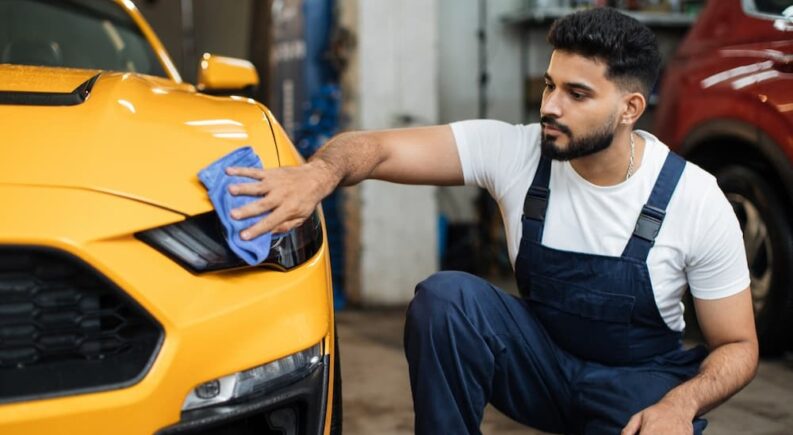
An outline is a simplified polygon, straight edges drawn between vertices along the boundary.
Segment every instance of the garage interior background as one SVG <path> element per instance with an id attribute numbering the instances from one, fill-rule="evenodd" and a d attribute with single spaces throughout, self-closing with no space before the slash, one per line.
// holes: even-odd
<path id="1" fill-rule="evenodd" d="M 513 123 L 536 122 L 544 69 L 550 54 L 544 35 L 553 19 L 580 5 L 605 4 L 631 10 L 656 31 L 663 54 L 669 57 L 693 21 L 704 1 L 664 0 L 554 0 L 238 0 L 221 2 L 212 0 L 134 0 L 159 35 L 186 81 L 194 83 L 200 56 L 206 52 L 248 59 L 258 68 L 262 84 L 253 95 L 272 109 L 304 156 L 309 155 L 339 130 L 387 128 L 441 123 L 474 118 L 492 118 Z M 364 306 L 400 305 L 411 300 L 414 284 L 441 267 L 466 270 L 506 281 L 512 279 L 499 212 L 486 193 L 475 187 L 449 188 L 403 186 L 368 180 L 357 187 L 346 188 L 323 203 L 328 224 L 338 309 L 348 301 Z M 639 128 L 651 129 L 652 106 Z"/>

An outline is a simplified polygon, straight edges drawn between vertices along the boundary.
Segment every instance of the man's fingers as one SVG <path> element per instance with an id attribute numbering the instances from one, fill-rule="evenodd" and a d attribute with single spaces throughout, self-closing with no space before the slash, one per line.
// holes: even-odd
<path id="1" fill-rule="evenodd" d="M 279 205 L 279 198 L 274 195 L 268 195 L 237 208 L 231 210 L 230 214 L 232 218 L 238 220 L 261 215 L 270 211 L 278 207 Z"/>
<path id="2" fill-rule="evenodd" d="M 241 232 L 240 237 L 244 240 L 250 240 L 273 230 L 273 228 L 285 222 L 289 217 L 286 211 L 282 208 L 278 208 L 255 224 Z"/>
<path id="3" fill-rule="evenodd" d="M 244 240 L 250 240 L 268 232 L 282 233 L 287 231 L 303 222 L 317 205 L 312 198 L 317 195 L 316 183 L 311 177 L 307 178 L 305 169 L 287 168 L 264 170 L 256 168 L 250 168 L 230 167 L 225 171 L 230 175 L 248 177 L 261 181 L 255 182 L 242 182 L 229 186 L 228 191 L 233 195 L 259 196 L 260 197 L 244 205 L 230 211 L 230 216 L 237 220 L 250 218 L 267 214 L 252 225 L 241 232 L 240 237 Z"/>
<path id="4" fill-rule="evenodd" d="M 226 168 L 227 175 L 250 177 L 248 178 L 261 179 L 263 176 L 265 171 L 263 169 L 257 168 L 233 167 Z"/>
<path id="5" fill-rule="evenodd" d="M 634 435 L 638 433 L 641 427 L 642 417 L 642 413 L 634 414 L 627 424 L 622 430 L 621 435 Z"/>
<path id="6" fill-rule="evenodd" d="M 233 195 L 237 195 L 260 196 L 265 195 L 269 190 L 268 186 L 264 183 L 260 182 L 254 182 L 250 183 L 245 183 L 230 185 L 228 191 Z"/>
<path id="7" fill-rule="evenodd" d="M 302 224 L 306 220 L 302 218 L 293 219 L 283 223 L 277 226 L 273 231 L 275 233 L 285 233 L 294 228 Z"/>

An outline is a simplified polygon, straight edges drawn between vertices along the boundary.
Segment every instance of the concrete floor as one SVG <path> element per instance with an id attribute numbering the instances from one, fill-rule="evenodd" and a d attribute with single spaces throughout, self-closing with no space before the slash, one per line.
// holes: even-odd
<path id="1" fill-rule="evenodd" d="M 344 423 L 344 435 L 400 435 L 413 433 L 413 416 L 407 367 L 402 350 L 402 336 L 404 321 L 404 308 L 397 309 L 348 310 L 337 313 L 337 329 L 339 334 L 342 364 Z M 755 434 L 772 435 L 793 434 L 793 356 L 782 359 L 762 362 L 757 378 L 746 388 L 725 404 L 708 414 L 708 434 Z M 488 406 L 482 426 L 483 434 L 543 434 L 519 425 Z"/>

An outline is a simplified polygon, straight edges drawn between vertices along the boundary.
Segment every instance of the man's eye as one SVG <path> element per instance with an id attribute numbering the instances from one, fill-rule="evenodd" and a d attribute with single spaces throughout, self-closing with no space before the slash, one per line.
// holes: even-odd
<path id="1" fill-rule="evenodd" d="M 584 94 L 576 92 L 571 92 L 571 95 L 573 99 L 579 101 L 583 100 L 586 96 Z"/>
<path id="2" fill-rule="evenodd" d="M 553 84 L 545 82 L 545 89 L 551 91 L 556 87 Z"/>

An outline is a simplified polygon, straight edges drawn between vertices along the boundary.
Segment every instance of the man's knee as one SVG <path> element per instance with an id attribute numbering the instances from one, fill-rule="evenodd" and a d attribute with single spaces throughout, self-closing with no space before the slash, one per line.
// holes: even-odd
<path id="1" fill-rule="evenodd" d="M 457 316 L 464 316 L 466 308 L 474 304 L 475 299 L 482 296 L 483 286 L 488 284 L 480 278 L 467 273 L 455 271 L 442 271 L 432 275 L 417 285 L 414 297 L 407 310 L 406 328 L 412 328 L 416 327 L 423 328 L 441 320 Z"/>
<path id="2" fill-rule="evenodd" d="M 411 308 L 416 306 L 429 308 L 451 304 L 459 304 L 463 298 L 471 297 L 481 289 L 483 281 L 479 278 L 475 276 L 464 272 L 456 271 L 441 271 L 433 274 L 421 282 L 417 284 L 413 301 L 411 303 Z"/>
<path id="3" fill-rule="evenodd" d="M 452 337 L 459 335 L 466 336 L 470 333 L 471 315 L 468 311 L 476 304 L 477 292 L 481 293 L 483 280 L 467 273 L 452 271 L 442 271 L 432 275 L 417 285 L 415 295 L 407 310 L 404 333 L 406 355 L 410 361 L 412 357 L 421 359 L 421 353 L 417 350 L 424 344 L 430 343 L 434 346 L 442 346 L 454 341 Z"/>

